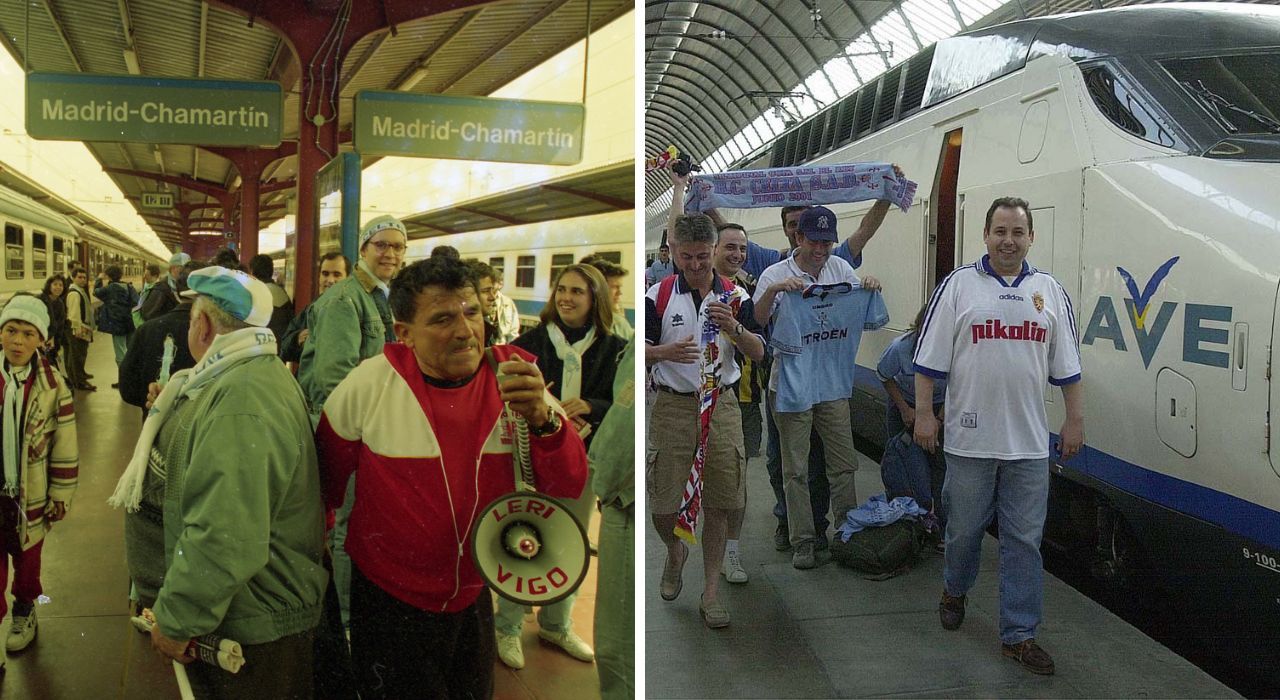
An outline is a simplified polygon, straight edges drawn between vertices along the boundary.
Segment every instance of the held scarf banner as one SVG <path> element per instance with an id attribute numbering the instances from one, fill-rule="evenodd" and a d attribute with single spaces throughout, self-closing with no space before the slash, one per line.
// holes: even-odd
<path id="1" fill-rule="evenodd" d="M 721 360 L 718 339 L 720 328 L 708 317 L 703 323 L 700 344 L 702 351 L 700 366 L 702 380 L 697 393 L 699 404 L 699 433 L 692 466 L 679 509 L 674 534 L 692 544 L 697 544 L 696 531 L 701 512 L 701 501 L 703 486 L 703 472 L 712 417 L 718 397 Z M 731 289 L 720 294 L 716 300 L 729 305 L 734 296 Z M 740 302 L 735 300 L 731 305 L 734 315 L 738 312 Z"/>
<path id="2" fill-rule="evenodd" d="M 684 205 L 686 215 L 716 208 L 734 209 L 829 204 L 872 200 L 886 200 L 896 205 L 904 212 L 908 211 L 917 189 L 917 183 L 897 176 L 890 163 L 855 163 L 737 171 L 699 175 L 691 181 Z"/>

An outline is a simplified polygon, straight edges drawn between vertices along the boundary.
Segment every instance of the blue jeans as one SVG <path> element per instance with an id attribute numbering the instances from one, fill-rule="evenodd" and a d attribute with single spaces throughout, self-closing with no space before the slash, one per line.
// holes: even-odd
<path id="1" fill-rule="evenodd" d="M 949 595 L 965 595 L 976 582 L 985 528 L 996 514 L 999 520 L 1000 638 L 1004 644 L 1014 644 L 1034 637 L 1042 615 L 1043 591 L 1043 566 L 1040 547 L 1047 510 L 1049 483 L 1048 458 L 1005 461 L 946 454 L 947 470 L 944 487 L 944 499 L 948 507 L 946 534 L 944 585 Z"/>
<path id="2" fill-rule="evenodd" d="M 811 434 L 811 438 L 807 481 L 814 523 L 814 530 L 819 540 L 824 540 L 829 522 L 827 518 L 830 502 L 830 491 L 826 473 L 826 461 L 822 442 L 815 429 Z M 774 516 L 782 523 L 787 523 L 787 510 L 783 482 L 782 461 L 780 447 L 780 436 L 771 408 L 766 413 L 766 422 L 768 437 L 766 460 L 766 467 L 775 497 Z"/>
<path id="3" fill-rule="evenodd" d="M 891 469 L 882 460 L 882 480 L 885 486 L 887 495 L 902 495 L 909 491 L 913 498 L 925 509 L 933 509 L 940 522 L 945 523 L 944 510 L 942 502 L 942 488 L 945 465 L 940 441 L 939 450 L 931 456 L 912 441 L 904 451 L 908 457 L 903 462 L 900 469 Z M 906 428 L 901 415 L 894 403 L 888 403 L 886 415 L 886 442 L 891 440 Z M 940 404 L 934 407 L 935 416 L 941 408 Z M 908 439 L 913 434 L 907 432 Z"/>

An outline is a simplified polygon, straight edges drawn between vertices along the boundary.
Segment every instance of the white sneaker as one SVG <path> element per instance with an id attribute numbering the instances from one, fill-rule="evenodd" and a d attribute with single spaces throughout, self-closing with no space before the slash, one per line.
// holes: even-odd
<path id="1" fill-rule="evenodd" d="M 539 637 L 544 641 L 560 648 L 574 658 L 586 662 L 594 662 L 594 650 L 570 628 L 556 633 L 540 628 Z"/>
<path id="2" fill-rule="evenodd" d="M 510 635 L 500 632 L 495 632 L 496 636 L 498 656 L 505 665 L 515 670 L 523 669 L 525 664 L 520 633 Z"/>
<path id="3" fill-rule="evenodd" d="M 738 584 L 748 583 L 749 576 L 742 566 L 738 553 L 733 551 L 727 551 L 722 566 L 721 572 L 726 578 L 729 583 Z"/>
<path id="4" fill-rule="evenodd" d="M 5 646 L 8 651 L 19 651 L 26 648 L 35 638 L 37 630 L 37 621 L 36 612 L 34 607 L 28 616 L 13 616 L 11 625 L 6 639 Z"/>

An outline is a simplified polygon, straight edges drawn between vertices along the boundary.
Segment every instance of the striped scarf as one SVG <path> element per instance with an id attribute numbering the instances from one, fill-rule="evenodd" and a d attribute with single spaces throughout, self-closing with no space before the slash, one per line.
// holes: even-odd
<path id="1" fill-rule="evenodd" d="M 722 362 L 718 340 L 720 329 L 709 317 L 703 321 L 700 342 L 703 351 L 700 360 L 700 372 L 702 380 L 697 391 L 699 406 L 699 433 L 692 466 L 679 509 L 674 534 L 692 544 L 696 543 L 696 532 L 701 513 L 701 502 L 703 486 L 703 472 L 712 417 L 720 390 L 719 377 Z M 724 291 L 716 299 L 727 305 L 734 296 L 732 291 Z M 738 302 L 734 302 L 733 308 L 736 314 Z"/>

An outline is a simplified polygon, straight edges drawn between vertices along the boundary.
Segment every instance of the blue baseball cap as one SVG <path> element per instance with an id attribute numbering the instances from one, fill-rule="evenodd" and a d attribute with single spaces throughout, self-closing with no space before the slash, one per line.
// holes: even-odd
<path id="1" fill-rule="evenodd" d="M 218 266 L 210 266 L 190 273 L 187 282 L 188 290 L 180 294 L 189 298 L 201 295 L 208 297 L 220 308 L 235 318 L 252 326 L 267 327 L 273 309 L 271 292 L 265 284 L 242 272 Z"/>
<path id="2" fill-rule="evenodd" d="M 838 240 L 835 214 L 829 209 L 823 206 L 814 206 L 804 211 L 799 221 L 798 227 L 800 232 L 808 240 L 836 242 Z"/>

